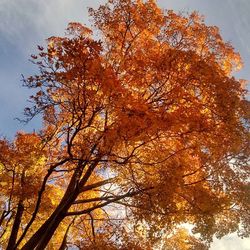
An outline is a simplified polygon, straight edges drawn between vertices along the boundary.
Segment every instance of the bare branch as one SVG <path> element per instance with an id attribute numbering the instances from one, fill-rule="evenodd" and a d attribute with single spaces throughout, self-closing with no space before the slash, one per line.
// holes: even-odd
<path id="1" fill-rule="evenodd" d="M 104 181 L 96 182 L 96 183 L 81 187 L 79 193 L 85 192 L 86 191 L 91 190 L 98 187 L 111 183 L 117 179 L 115 178 L 109 178 L 111 179 L 102 180 Z"/>
<path id="2" fill-rule="evenodd" d="M 96 209 L 101 208 L 111 203 L 113 203 L 122 199 L 129 197 L 131 197 L 149 190 L 154 188 L 152 187 L 149 188 L 141 190 L 134 191 L 130 191 L 122 195 L 117 196 L 114 198 L 102 203 L 92 207 L 91 208 L 79 211 L 71 212 L 66 213 L 66 216 L 78 215 L 87 214 Z"/>

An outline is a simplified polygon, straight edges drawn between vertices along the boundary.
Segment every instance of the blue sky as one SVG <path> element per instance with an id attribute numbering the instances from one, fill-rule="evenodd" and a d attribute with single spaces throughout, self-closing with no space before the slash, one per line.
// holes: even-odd
<path id="1" fill-rule="evenodd" d="M 88 24 L 88 20 L 87 7 L 97 7 L 105 1 L 101 0 L 5 0 L 0 0 L 0 104 L 0 135 L 12 139 L 17 130 L 31 130 L 39 127 L 39 120 L 34 120 L 25 126 L 13 119 L 17 117 L 21 118 L 23 109 L 27 105 L 26 101 L 31 92 L 21 86 L 21 74 L 27 76 L 34 73 L 35 69 L 33 65 L 28 62 L 29 55 L 35 52 L 37 44 L 44 44 L 45 39 L 51 36 L 63 35 L 68 22 L 75 21 Z M 187 11 L 198 10 L 205 18 L 207 24 L 218 26 L 224 39 L 231 42 L 237 51 L 239 51 L 245 64 L 244 69 L 235 76 L 246 79 L 250 79 L 250 0 L 158 0 L 159 6 L 163 8 L 172 9 L 176 11 Z M 234 236 L 230 236 L 220 241 L 216 241 L 212 246 L 211 250 L 250 250 L 250 240 L 239 240 Z"/>

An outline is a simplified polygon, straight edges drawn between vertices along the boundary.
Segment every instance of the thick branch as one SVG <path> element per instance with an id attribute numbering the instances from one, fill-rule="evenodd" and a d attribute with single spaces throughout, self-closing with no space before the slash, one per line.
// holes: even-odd
<path id="1" fill-rule="evenodd" d="M 13 226 L 11 232 L 11 236 L 10 234 L 8 245 L 6 249 L 7 250 L 11 250 L 16 248 L 14 248 L 16 241 L 19 229 L 21 223 L 21 219 L 23 214 L 24 208 L 23 201 L 24 200 L 20 199 L 18 205 L 17 212 L 14 221 Z"/>
<path id="2" fill-rule="evenodd" d="M 111 178 L 109 179 L 104 180 L 102 181 L 96 182 L 96 183 L 81 187 L 80 190 L 80 192 L 78 193 L 80 193 L 96 188 L 102 186 L 106 184 L 112 183 L 116 178 Z"/>
<path id="3" fill-rule="evenodd" d="M 117 196 L 114 198 L 102 203 L 87 209 L 79 211 L 70 212 L 66 213 L 66 216 L 79 215 L 85 214 L 89 214 L 91 212 L 96 209 L 101 208 L 111 203 L 113 203 L 125 198 L 131 197 L 149 190 L 154 188 L 152 187 L 149 188 L 141 190 L 134 191 L 130 191 L 122 195 Z"/>
<path id="4" fill-rule="evenodd" d="M 38 196 L 36 204 L 34 211 L 30 220 L 26 226 L 22 234 L 17 242 L 15 247 L 17 247 L 21 242 L 27 233 L 27 232 L 33 223 L 36 218 L 37 214 L 38 213 L 42 198 L 43 192 L 45 191 L 46 185 L 47 182 L 54 169 L 59 166 L 64 164 L 65 163 L 70 159 L 67 158 L 51 166 L 50 167 L 48 171 L 43 180 L 43 182 L 40 189 L 38 193 Z"/>
<path id="5" fill-rule="evenodd" d="M 103 201 L 108 200 L 115 197 L 116 196 L 107 196 L 105 197 L 99 197 L 87 199 L 81 200 L 77 200 L 74 202 L 72 203 L 75 204 L 81 204 L 93 202 L 99 201 Z"/>

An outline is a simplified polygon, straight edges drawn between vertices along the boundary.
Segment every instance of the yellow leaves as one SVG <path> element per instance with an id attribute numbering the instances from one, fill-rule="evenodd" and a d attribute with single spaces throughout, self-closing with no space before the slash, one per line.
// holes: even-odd
<path id="1" fill-rule="evenodd" d="M 0 184 L 1 189 L 3 187 L 5 187 L 10 184 L 7 182 L 1 181 Z"/>
<path id="2" fill-rule="evenodd" d="M 85 36 L 87 37 L 92 35 L 92 30 L 87 27 L 82 25 L 82 24 L 74 22 L 70 22 L 72 23 L 69 23 L 67 29 L 66 29 L 69 35 L 80 36 Z"/>
<path id="3" fill-rule="evenodd" d="M 173 232 L 171 236 L 165 239 L 163 245 L 164 249 L 169 250 L 176 250 L 180 249 L 185 250 L 193 250 L 191 249 L 200 250 L 208 250 L 208 246 L 206 246 L 203 242 L 199 241 L 199 239 L 194 236 L 190 235 L 190 234 L 187 229 L 183 228 L 179 228 Z"/>
<path id="4" fill-rule="evenodd" d="M 53 38 L 49 39 L 48 40 L 48 47 L 51 49 L 53 49 L 55 44 L 55 39 Z"/>
<path id="5" fill-rule="evenodd" d="M 65 37 L 50 37 L 47 50 L 39 47 L 40 55 L 32 57 L 41 71 L 38 75 L 28 78 L 25 84 L 31 88 L 37 88 L 37 94 L 33 97 L 34 107 L 26 109 L 30 119 L 38 113 L 43 114 L 44 128 L 39 134 L 18 133 L 13 143 L 0 140 L 0 169 L 2 200 L 13 197 L 13 209 L 19 197 L 24 198 L 25 210 L 22 225 L 26 225 L 38 201 L 42 199 L 37 217 L 28 234 L 32 234 L 50 214 L 48 230 L 57 219 L 63 219 L 49 247 L 58 249 L 57 239 L 61 239 L 71 220 L 70 216 L 78 214 L 69 232 L 69 239 L 82 246 L 98 246 L 105 242 L 108 246 L 120 247 L 121 238 L 129 239 L 125 232 L 116 230 L 122 226 L 114 218 L 123 206 L 124 223 L 136 229 L 136 235 L 131 241 L 124 243 L 127 249 L 152 249 L 160 245 L 155 244 L 164 234 L 167 226 L 166 249 L 202 249 L 201 243 L 183 230 L 169 232 L 183 222 L 195 223 L 197 232 L 208 241 L 217 232 L 222 232 L 217 223 L 225 221 L 225 216 L 236 217 L 234 223 L 227 222 L 228 231 L 234 231 L 241 220 L 247 223 L 247 205 L 246 190 L 241 186 L 249 181 L 247 174 L 249 130 L 249 103 L 245 99 L 242 82 L 230 77 L 232 70 L 240 65 L 240 59 L 231 46 L 223 41 L 216 27 L 208 27 L 197 13 L 186 15 L 177 14 L 172 11 L 162 12 L 154 1 L 130 0 L 111 0 L 96 11 L 90 10 L 96 26 L 102 33 L 101 42 L 92 40 L 90 29 L 78 23 L 70 23 Z M 104 184 L 84 192 L 84 186 L 102 181 L 109 175 L 117 177 L 111 185 Z M 95 206 L 94 210 L 86 214 L 80 212 Z M 118 195 L 130 192 L 122 198 Z M 95 232 L 99 238 L 94 242 Z M 62 198 L 68 188 L 67 197 Z M 116 246 L 114 236 L 119 239 Z M 233 213 L 226 213 L 223 209 L 229 210 Z M 112 243 L 106 243 L 111 237 Z M 43 196 L 38 197 L 43 190 Z"/>
<path id="6" fill-rule="evenodd" d="M 0 161 L 0 172 L 4 171 L 4 166 Z"/>
<path id="7" fill-rule="evenodd" d="M 65 191 L 62 188 L 62 187 L 55 185 L 48 185 L 47 188 L 46 193 L 44 194 L 48 200 L 45 205 L 45 211 L 47 206 L 48 209 L 49 207 L 49 200 L 53 208 L 55 208 L 59 203 L 63 196 Z"/>
<path id="8" fill-rule="evenodd" d="M 6 145 L 5 151 L 5 155 L 0 159 L 1 163 L 1 171 L 2 179 L 5 179 L 4 186 L 8 186 L 7 193 L 12 191 L 12 195 L 19 197 L 28 198 L 33 196 L 34 191 L 40 183 L 41 175 L 45 171 L 44 165 L 46 161 L 45 153 L 42 149 L 41 139 L 35 134 L 27 134 L 19 132 L 16 136 L 15 140 L 13 144 Z"/>

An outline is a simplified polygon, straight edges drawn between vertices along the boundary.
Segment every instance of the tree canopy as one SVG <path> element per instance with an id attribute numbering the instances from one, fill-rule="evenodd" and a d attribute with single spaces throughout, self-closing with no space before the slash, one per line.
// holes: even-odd
<path id="1" fill-rule="evenodd" d="M 136 249 L 207 249 L 214 236 L 218 238 L 235 231 L 244 238 L 250 234 L 249 160 L 249 103 L 246 98 L 245 81 L 234 78 L 232 73 L 241 67 L 241 59 L 230 44 L 223 41 L 217 27 L 207 26 L 199 13 L 184 14 L 161 10 L 153 0 L 109 0 L 107 4 L 100 6 L 97 10 L 89 9 L 93 24 L 93 31 L 79 23 L 69 23 L 65 37 L 50 37 L 46 48 L 38 46 L 38 55 L 32 55 L 32 61 L 38 68 L 38 73 L 23 80 L 24 85 L 32 89 L 35 94 L 29 98 L 34 104 L 24 109 L 27 121 L 38 115 L 42 116 L 43 126 L 40 131 L 31 133 L 18 132 L 13 141 L 0 139 L 0 234 L 0 247 L 6 249 L 66 249 L 71 246 L 80 249 Z M 193 225 L 192 233 L 183 227 L 187 224 Z"/>

